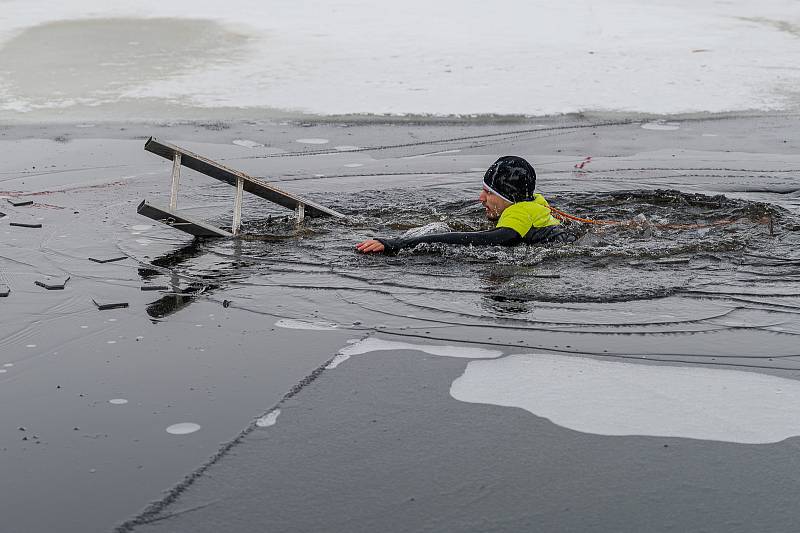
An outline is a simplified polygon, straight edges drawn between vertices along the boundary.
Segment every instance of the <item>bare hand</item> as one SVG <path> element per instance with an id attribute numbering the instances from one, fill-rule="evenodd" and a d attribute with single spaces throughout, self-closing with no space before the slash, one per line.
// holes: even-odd
<path id="1" fill-rule="evenodd" d="M 360 243 L 356 245 L 356 249 L 362 253 L 380 253 L 384 252 L 385 248 L 384 244 L 377 240 L 373 239 L 369 239 Z"/>

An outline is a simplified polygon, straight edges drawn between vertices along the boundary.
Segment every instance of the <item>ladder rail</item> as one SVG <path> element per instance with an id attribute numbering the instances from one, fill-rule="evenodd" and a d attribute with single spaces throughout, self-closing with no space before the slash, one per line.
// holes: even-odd
<path id="1" fill-rule="evenodd" d="M 180 165 L 227 183 L 237 188 L 239 179 L 242 179 L 242 191 L 250 193 L 292 210 L 296 210 L 300 204 L 304 204 L 304 216 L 313 217 L 324 217 L 345 218 L 343 214 L 314 202 L 309 201 L 282 190 L 264 181 L 237 170 L 229 168 L 214 161 L 174 145 L 158 141 L 155 137 L 150 137 L 145 145 L 145 150 L 170 160 L 176 161 L 176 155 L 180 155 Z"/>

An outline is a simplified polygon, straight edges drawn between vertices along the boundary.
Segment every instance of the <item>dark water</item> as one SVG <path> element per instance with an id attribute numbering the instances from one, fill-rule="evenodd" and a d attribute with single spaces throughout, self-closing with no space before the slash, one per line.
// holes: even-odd
<path id="1" fill-rule="evenodd" d="M 435 202 L 427 189 L 395 190 L 328 195 L 318 200 L 349 215 L 344 221 L 308 220 L 299 227 L 283 213 L 248 221 L 242 239 L 198 241 L 154 260 L 182 282 L 182 295 L 168 295 L 147 308 L 152 317 L 163 318 L 191 303 L 196 296 L 233 299 L 233 305 L 278 318 L 297 319 L 359 330 L 378 330 L 393 334 L 445 340 L 473 339 L 487 344 L 545 346 L 550 350 L 626 358 L 779 369 L 800 368 L 796 361 L 797 316 L 800 312 L 800 258 L 796 254 L 800 216 L 770 203 L 670 190 L 637 190 L 547 195 L 552 205 L 583 218 L 626 222 L 605 226 L 573 222 L 564 223 L 577 242 L 556 246 L 487 247 L 422 245 L 394 256 L 356 254 L 353 244 L 374 235 L 399 236 L 409 229 L 434 223 L 463 231 L 489 228 L 480 205 L 461 191 L 437 191 Z M 267 288 L 292 292 L 291 305 L 274 307 L 248 295 Z M 530 332 L 553 336 L 548 343 L 530 345 Z"/>
<path id="2" fill-rule="evenodd" d="M 433 223 L 461 232 L 491 228 L 479 203 L 462 195 L 441 193 L 432 201 L 427 190 L 391 190 L 325 197 L 327 204 L 349 215 L 345 221 L 307 220 L 301 227 L 277 212 L 274 217 L 248 221 L 243 239 L 232 241 L 201 241 L 155 261 L 223 287 L 262 277 L 278 283 L 345 291 L 369 288 L 377 292 L 417 291 L 437 300 L 443 295 L 471 295 L 496 302 L 611 302 L 639 300 L 696 292 L 744 294 L 769 287 L 769 293 L 789 293 L 800 272 L 793 251 L 797 246 L 800 217 L 772 204 L 668 190 L 637 190 L 587 194 L 571 193 L 549 195 L 550 203 L 562 210 L 589 219 L 624 222 L 618 225 L 597 225 L 568 221 L 563 224 L 578 240 L 572 244 L 553 246 L 476 247 L 433 244 L 402 251 L 397 257 L 356 255 L 353 244 L 371 235 L 400 236 L 407 230 Z M 493 305 L 484 309 L 487 318 L 520 312 L 525 306 Z M 203 257 L 200 262 L 182 259 Z"/>

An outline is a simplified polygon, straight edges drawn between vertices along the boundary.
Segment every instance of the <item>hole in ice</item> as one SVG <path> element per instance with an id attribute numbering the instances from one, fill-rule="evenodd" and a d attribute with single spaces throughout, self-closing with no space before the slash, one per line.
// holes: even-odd
<path id="1" fill-rule="evenodd" d="M 188 434 L 193 433 L 201 429 L 201 425 L 194 423 L 185 422 L 171 425 L 166 428 L 166 432 L 176 435 L 184 435 Z"/>
<path id="2" fill-rule="evenodd" d="M 800 381 L 747 371 L 595 360 L 589 358 L 543 354 L 522 354 L 494 360 L 469 362 L 463 375 L 453 382 L 449 391 L 453 398 L 466 402 L 521 408 L 563 427 L 590 434 L 618 436 L 636 435 L 685 438 L 753 444 L 777 442 L 800 434 Z"/>
<path id="3" fill-rule="evenodd" d="M 301 138 L 303 139 L 298 139 L 294 142 L 296 142 L 304 144 L 326 144 L 330 141 L 328 139 L 320 138 Z"/>
<path id="4" fill-rule="evenodd" d="M 280 413 L 280 409 L 275 409 L 269 413 L 264 416 L 257 419 L 256 422 L 256 426 L 261 427 L 269 427 L 275 425 L 277 418 Z"/>
<path id="5" fill-rule="evenodd" d="M 119 405 L 123 405 L 128 403 L 128 399 L 116 398 L 115 399 L 108 400 L 110 404 Z"/>

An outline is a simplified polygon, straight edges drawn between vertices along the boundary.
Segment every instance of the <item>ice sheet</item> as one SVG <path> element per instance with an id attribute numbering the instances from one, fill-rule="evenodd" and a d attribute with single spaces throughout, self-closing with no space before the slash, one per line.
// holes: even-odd
<path id="1" fill-rule="evenodd" d="M 490 5 L 479 1 L 402 2 L 343 0 L 325 3 L 232 0 L 224 4 L 147 0 L 112 4 L 95 0 L 69 2 L 6 0 L 0 13 L 0 111 L 0 116 L 23 116 L 43 109 L 58 110 L 105 105 L 153 106 L 159 103 L 203 109 L 268 108 L 315 113 L 549 114 L 585 110 L 630 111 L 663 113 L 797 108 L 800 79 L 800 17 L 795 0 L 748 1 L 670 0 L 653 5 L 624 0 L 569 0 L 562 2 L 501 0 Z M 56 79 L 70 73 L 82 81 L 80 93 L 51 87 L 43 94 L 33 70 L 46 72 Z M 111 47 L 102 29 L 116 24 L 139 24 L 148 41 L 130 38 Z M 147 50 L 162 45 L 163 54 L 189 59 L 191 68 L 173 68 L 179 61 L 155 65 L 160 59 Z M 188 26 L 213 24 L 214 40 L 175 39 L 175 35 L 198 35 Z M 140 76 L 116 83 L 105 74 L 120 65 Z M 53 22 L 71 21 L 82 40 L 66 39 Z M 80 60 L 99 49 L 114 59 L 109 64 Z M 17 46 L 29 39 L 33 30 L 42 46 Z M 54 55 L 68 48 L 76 52 L 53 61 Z"/>

